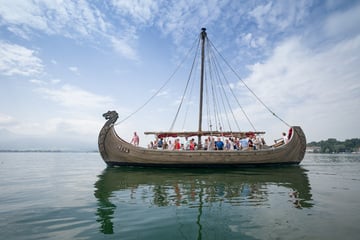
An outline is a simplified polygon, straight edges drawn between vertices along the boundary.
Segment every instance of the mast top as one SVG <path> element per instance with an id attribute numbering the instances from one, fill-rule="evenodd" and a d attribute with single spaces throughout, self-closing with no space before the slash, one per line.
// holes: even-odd
<path id="1" fill-rule="evenodd" d="M 207 34 L 206 33 L 206 28 L 201 28 L 202 33 L 201 31 L 202 40 L 203 38 L 204 40 Z"/>

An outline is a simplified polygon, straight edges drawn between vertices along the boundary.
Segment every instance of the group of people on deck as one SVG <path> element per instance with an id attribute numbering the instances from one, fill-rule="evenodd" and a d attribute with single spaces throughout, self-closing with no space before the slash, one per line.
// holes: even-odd
<path id="1" fill-rule="evenodd" d="M 223 150 L 227 151 L 240 150 L 256 150 L 270 148 L 266 144 L 264 139 L 260 136 L 253 135 L 246 138 L 230 137 L 212 137 L 208 136 L 202 144 L 199 147 L 194 138 L 188 139 L 190 138 L 186 137 L 184 142 L 180 142 L 180 137 L 173 140 L 170 139 L 168 140 L 162 138 L 158 138 L 148 144 L 148 149 L 178 150 Z M 278 146 L 282 144 L 286 144 L 291 137 L 292 133 L 291 127 L 288 134 L 283 133 L 283 137 L 275 141 L 274 147 Z M 134 135 L 131 141 L 135 146 L 139 146 L 139 137 L 135 131 Z M 277 143 L 281 139 L 281 144 Z"/>
<path id="2" fill-rule="evenodd" d="M 232 137 L 227 138 L 223 137 L 212 137 L 208 136 L 205 140 L 200 147 L 199 147 L 194 138 L 190 139 L 186 137 L 184 142 L 180 142 L 180 137 L 173 140 L 166 140 L 162 138 L 156 139 L 150 142 L 148 146 L 149 149 L 178 150 L 223 150 L 227 151 L 240 150 L 253 150 L 262 149 L 267 147 L 265 142 L 263 138 L 255 136 L 241 139 L 240 138 Z"/>

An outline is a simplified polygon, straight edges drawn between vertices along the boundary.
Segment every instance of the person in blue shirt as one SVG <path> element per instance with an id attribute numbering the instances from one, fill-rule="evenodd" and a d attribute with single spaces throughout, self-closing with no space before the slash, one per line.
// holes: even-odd
<path id="1" fill-rule="evenodd" d="M 217 138 L 219 139 L 215 142 L 216 150 L 223 150 L 224 149 L 224 145 L 223 140 L 222 142 L 220 138 Z"/>
<path id="2" fill-rule="evenodd" d="M 161 148 L 159 149 L 163 148 L 163 140 L 161 137 L 160 140 L 158 142 L 158 148 Z"/>

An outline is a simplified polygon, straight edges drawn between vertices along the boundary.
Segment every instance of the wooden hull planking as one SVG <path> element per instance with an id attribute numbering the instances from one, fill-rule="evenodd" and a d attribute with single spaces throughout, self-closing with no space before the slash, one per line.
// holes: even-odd
<path id="1" fill-rule="evenodd" d="M 306 147 L 306 138 L 301 128 L 297 126 L 293 127 L 292 136 L 288 143 L 280 146 L 267 149 L 235 151 L 209 151 L 205 150 L 185 151 L 179 151 L 148 149 L 135 146 L 125 141 L 118 136 L 113 124 L 100 132 L 99 139 L 99 149 L 102 157 L 106 164 L 110 166 L 118 165 L 119 166 L 138 166 L 177 167 L 231 167 L 255 165 L 290 164 L 299 164 L 302 160 L 304 156 Z"/>

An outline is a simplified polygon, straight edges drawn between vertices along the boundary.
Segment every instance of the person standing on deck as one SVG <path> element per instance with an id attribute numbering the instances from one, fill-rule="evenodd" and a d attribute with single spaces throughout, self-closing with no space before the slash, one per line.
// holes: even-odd
<path id="1" fill-rule="evenodd" d="M 216 150 L 223 150 L 224 148 L 224 143 L 219 137 L 218 140 L 215 142 Z"/>
<path id="2" fill-rule="evenodd" d="M 158 149 L 162 149 L 163 147 L 163 138 L 160 138 L 160 140 L 158 140 L 157 145 Z"/>
<path id="3" fill-rule="evenodd" d="M 206 137 L 204 145 L 203 150 L 208 150 L 209 148 L 209 139 L 207 138 Z"/>
<path id="4" fill-rule="evenodd" d="M 195 150 L 195 140 L 193 139 L 191 139 L 189 145 L 189 150 Z"/>
<path id="5" fill-rule="evenodd" d="M 134 135 L 131 141 L 131 145 L 132 144 L 136 146 L 139 146 L 139 137 L 135 131 L 134 134 Z"/>
<path id="6" fill-rule="evenodd" d="M 283 137 L 284 144 L 286 144 L 288 142 L 288 138 L 285 132 L 282 133 Z"/>
<path id="7" fill-rule="evenodd" d="M 189 142 L 188 137 L 185 137 L 185 141 L 184 146 L 185 146 L 185 150 L 190 150 L 190 140 Z"/>
<path id="8" fill-rule="evenodd" d="M 180 150 L 181 148 L 180 140 L 178 139 L 175 140 L 174 148 L 172 149 L 176 150 Z"/>
<path id="9" fill-rule="evenodd" d="M 231 145 L 229 139 L 226 139 L 225 142 L 225 150 L 230 150 L 231 149 Z"/>

